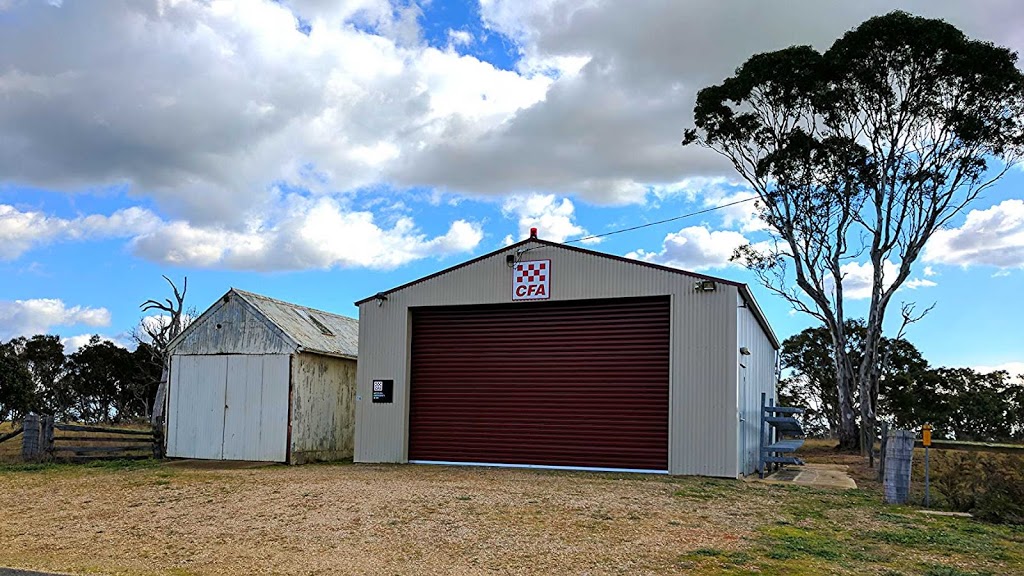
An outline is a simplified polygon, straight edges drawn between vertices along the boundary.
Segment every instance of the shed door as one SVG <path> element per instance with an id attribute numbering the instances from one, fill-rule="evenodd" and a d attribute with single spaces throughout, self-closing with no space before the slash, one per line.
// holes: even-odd
<path id="1" fill-rule="evenodd" d="M 409 459 L 415 461 L 468 462 L 654 470 L 668 470 L 669 353 L 670 307 L 668 297 L 660 298 L 511 304 L 498 306 L 427 308 L 413 310 L 413 323 Z"/>
<path id="2" fill-rule="evenodd" d="M 167 447 L 168 456 L 190 458 L 284 462 L 287 456 L 289 357 L 285 355 L 212 355 L 208 356 L 174 356 L 172 362 Z"/>

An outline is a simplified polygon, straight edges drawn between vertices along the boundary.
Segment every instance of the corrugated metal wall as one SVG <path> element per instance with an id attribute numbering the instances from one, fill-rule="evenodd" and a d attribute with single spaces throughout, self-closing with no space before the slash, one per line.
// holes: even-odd
<path id="1" fill-rule="evenodd" d="M 200 317 L 174 349 L 175 354 L 189 355 L 204 354 L 289 354 L 296 348 L 285 338 L 280 330 L 236 298 L 228 302 L 220 300 Z"/>
<path id="2" fill-rule="evenodd" d="M 670 473 L 733 477 L 738 475 L 737 394 L 737 287 L 719 284 L 715 292 L 697 292 L 693 287 L 694 278 L 595 255 L 537 244 L 535 249 L 525 254 L 523 260 L 552 259 L 551 300 L 561 300 L 669 295 L 672 302 L 669 467 Z M 510 302 L 511 273 L 505 262 L 505 252 L 492 257 L 451 271 L 444 275 L 393 293 L 380 305 L 372 300 L 360 305 L 360 335 L 356 419 L 356 460 L 362 462 L 407 462 L 409 346 L 410 342 L 410 307 Z M 373 379 L 395 379 L 395 402 L 391 404 L 371 404 L 371 383 Z"/>
<path id="3" fill-rule="evenodd" d="M 295 355 L 292 362 L 293 401 L 292 410 L 292 440 L 291 463 L 298 464 L 311 461 L 339 460 L 353 457 L 355 426 L 355 397 L 356 361 L 305 353 Z"/>
<path id="4" fill-rule="evenodd" d="M 771 342 L 762 330 L 750 308 L 745 306 L 743 300 L 738 298 L 737 303 L 738 343 L 737 348 L 746 347 L 751 351 L 750 356 L 740 356 L 738 371 L 740 396 L 739 401 L 739 412 L 741 431 L 739 438 L 740 469 L 742 474 L 751 474 L 756 471 L 757 461 L 757 452 L 759 448 L 760 396 L 763 391 L 770 398 L 775 396 L 776 374 L 775 376 L 776 352 Z"/>
<path id="5" fill-rule="evenodd" d="M 286 457 L 287 439 L 289 357 L 285 355 L 174 355 L 172 361 L 168 431 L 168 456 L 190 458 L 284 462 Z"/>
<path id="6" fill-rule="evenodd" d="M 174 355 L 171 362 L 167 438 L 167 456 L 187 458 L 220 459 L 223 453 L 224 398 L 227 375 L 227 356 L 188 356 Z"/>

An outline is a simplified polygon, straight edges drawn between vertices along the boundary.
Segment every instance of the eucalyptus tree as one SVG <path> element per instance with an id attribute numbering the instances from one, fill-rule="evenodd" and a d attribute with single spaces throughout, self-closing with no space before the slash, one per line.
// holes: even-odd
<path id="1" fill-rule="evenodd" d="M 1024 145 L 1024 76 L 1016 66 L 1017 55 L 1007 48 L 972 39 L 944 21 L 895 12 L 870 19 L 841 37 L 822 53 L 807 45 L 752 56 L 732 77 L 699 91 L 695 107 L 695 127 L 686 131 L 683 143 L 707 147 L 724 156 L 758 196 L 757 211 L 769 227 L 770 241 L 740 248 L 733 257 L 749 266 L 766 287 L 826 326 L 833 343 L 833 365 L 840 411 L 839 434 L 842 447 L 861 446 L 853 391 L 858 389 L 860 430 L 865 438 L 875 426 L 875 398 L 883 360 L 879 349 L 886 315 L 896 291 L 905 283 L 928 240 L 1019 161 Z M 868 265 L 871 272 L 865 334 L 856 357 L 846 353 L 848 342 L 845 274 L 851 264 Z M 910 307 L 903 306 L 904 323 L 921 319 Z"/>

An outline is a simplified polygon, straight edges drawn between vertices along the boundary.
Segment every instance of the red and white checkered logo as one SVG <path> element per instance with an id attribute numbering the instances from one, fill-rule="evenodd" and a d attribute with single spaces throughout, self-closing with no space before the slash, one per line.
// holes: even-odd
<path id="1" fill-rule="evenodd" d="M 548 299 L 550 295 L 551 260 L 537 260 L 516 263 L 513 268 L 512 283 L 512 300 L 527 300 Z"/>

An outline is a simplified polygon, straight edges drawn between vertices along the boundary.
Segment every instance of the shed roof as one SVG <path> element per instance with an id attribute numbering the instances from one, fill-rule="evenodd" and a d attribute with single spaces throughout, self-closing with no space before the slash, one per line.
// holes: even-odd
<path id="1" fill-rule="evenodd" d="M 279 300 L 236 288 L 232 288 L 169 343 L 169 349 L 174 349 L 219 309 L 234 299 L 265 320 L 296 352 L 305 352 L 345 358 L 356 359 L 358 354 L 358 321 L 351 318 Z"/>
<path id="2" fill-rule="evenodd" d="M 356 358 L 358 353 L 358 321 L 351 318 L 271 298 L 263 295 L 232 288 L 229 292 L 237 295 L 255 308 L 275 325 L 303 351 L 313 352 L 328 355 Z"/>
<path id="3" fill-rule="evenodd" d="M 744 301 L 750 308 L 762 329 L 776 350 L 781 348 L 780 343 L 763 312 L 757 303 L 747 284 L 718 277 L 688 271 L 672 267 L 619 256 L 603 252 L 596 251 L 533 237 L 491 252 L 410 282 L 355 302 L 357 306 L 370 301 L 379 296 L 391 294 L 443 275 L 455 270 L 531 243 L 594 255 L 636 265 L 713 281 L 728 285 L 735 286 Z"/>

